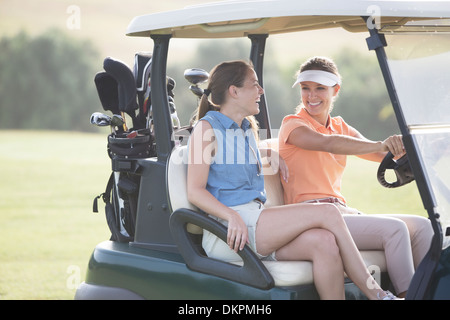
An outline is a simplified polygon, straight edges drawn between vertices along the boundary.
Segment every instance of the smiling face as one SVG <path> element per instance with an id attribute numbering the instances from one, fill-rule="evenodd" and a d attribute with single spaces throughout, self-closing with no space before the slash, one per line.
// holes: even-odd
<path id="1" fill-rule="evenodd" d="M 264 94 L 264 90 L 260 85 L 254 69 L 248 70 L 247 75 L 244 82 L 242 87 L 235 87 L 231 90 L 237 90 L 238 95 L 237 97 L 239 102 L 238 103 L 247 115 L 254 115 L 259 113 L 259 104 L 261 95 Z"/>
<path id="2" fill-rule="evenodd" d="M 301 98 L 303 106 L 310 115 L 320 123 L 326 126 L 327 124 L 328 116 L 332 109 L 334 101 L 340 89 L 341 79 L 336 64 L 330 59 L 326 57 L 312 57 L 302 64 L 296 76 L 297 79 L 293 87 L 300 83 L 301 91 Z"/>
<path id="3" fill-rule="evenodd" d="M 328 118 L 328 114 L 330 113 L 334 99 L 338 92 L 341 86 L 337 85 L 332 87 L 323 85 L 319 83 L 310 81 L 300 82 L 301 90 L 301 97 L 303 105 L 310 115 L 319 122 L 325 125 Z"/>

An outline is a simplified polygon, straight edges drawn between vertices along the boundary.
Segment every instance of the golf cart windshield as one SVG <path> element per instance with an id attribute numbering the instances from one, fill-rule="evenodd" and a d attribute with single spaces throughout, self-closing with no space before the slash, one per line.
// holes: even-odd
<path id="1" fill-rule="evenodd" d="M 427 206 L 433 206 L 436 213 L 440 214 L 440 222 L 445 235 L 449 235 L 450 215 L 450 84 L 450 20 L 442 20 L 417 23 L 410 23 L 400 28 L 391 28 L 387 26 L 380 31 L 385 34 L 387 45 L 385 49 L 390 72 L 395 88 L 403 118 L 417 151 L 419 160 L 424 171 L 425 180 L 429 187 L 431 194 L 431 204 L 423 203 Z"/>

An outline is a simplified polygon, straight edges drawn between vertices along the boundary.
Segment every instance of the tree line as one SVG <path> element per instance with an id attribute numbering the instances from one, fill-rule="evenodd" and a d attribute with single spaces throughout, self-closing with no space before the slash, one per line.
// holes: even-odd
<path id="1" fill-rule="evenodd" d="M 96 73 L 101 70 L 103 60 L 94 44 L 86 40 L 75 39 L 58 30 L 50 30 L 33 38 L 23 32 L 13 37 L 0 39 L 0 129 L 39 129 L 93 131 L 98 129 L 89 123 L 89 117 L 93 112 L 102 110 L 93 80 Z M 398 133 L 398 129 L 383 80 L 375 57 L 371 58 L 348 48 L 344 48 L 331 57 L 336 63 L 343 78 L 343 85 L 333 111 L 334 115 L 340 115 L 370 139 L 382 139 L 391 134 Z M 224 60 L 241 59 L 248 59 L 250 50 L 250 41 L 246 39 L 205 41 L 196 48 L 197 52 L 187 61 L 171 63 L 169 58 L 167 74 L 176 81 L 175 94 L 175 103 L 182 125 L 187 124 L 195 110 L 198 102 L 196 97 L 188 90 L 189 84 L 184 78 L 184 70 L 190 68 L 201 68 L 208 71 L 216 64 Z M 291 88 L 296 70 L 307 57 L 302 57 L 286 65 L 279 63 L 269 50 L 265 57 L 264 86 L 272 127 L 278 129 L 284 116 L 294 112 L 300 100 L 299 90 Z"/>
<path id="2" fill-rule="evenodd" d="M 71 38 L 55 28 L 35 37 L 31 37 L 24 32 L 20 33 L 13 37 L 0 39 L 0 129 L 39 129 L 93 131 L 92 125 L 89 124 L 89 116 L 94 106 L 98 104 L 93 78 L 96 71 L 95 65 L 98 61 L 98 53 L 93 44 L 87 41 L 82 41 Z"/>

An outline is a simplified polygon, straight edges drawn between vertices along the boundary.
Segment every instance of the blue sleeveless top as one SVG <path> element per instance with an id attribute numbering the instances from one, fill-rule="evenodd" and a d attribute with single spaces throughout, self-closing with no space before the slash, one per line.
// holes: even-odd
<path id="1" fill-rule="evenodd" d="M 205 120 L 210 123 L 214 131 L 214 135 L 217 142 L 217 149 L 210 165 L 210 169 L 206 189 L 222 203 L 228 206 L 233 206 L 247 203 L 253 200 L 257 199 L 264 203 L 266 200 L 266 195 L 264 187 L 264 178 L 262 173 L 260 153 L 253 133 L 248 120 L 244 119 L 241 128 L 232 120 L 225 115 L 217 111 L 210 111 L 200 120 Z"/>

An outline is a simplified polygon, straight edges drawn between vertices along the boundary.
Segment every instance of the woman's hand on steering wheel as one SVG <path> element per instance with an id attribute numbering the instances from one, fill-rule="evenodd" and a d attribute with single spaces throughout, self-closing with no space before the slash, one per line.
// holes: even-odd
<path id="1" fill-rule="evenodd" d="M 394 156 L 395 160 L 396 159 L 400 158 L 406 154 L 405 149 L 403 143 L 402 136 L 400 135 L 392 135 L 383 141 L 383 145 L 385 146 L 386 150 L 387 151 L 391 152 Z"/>

